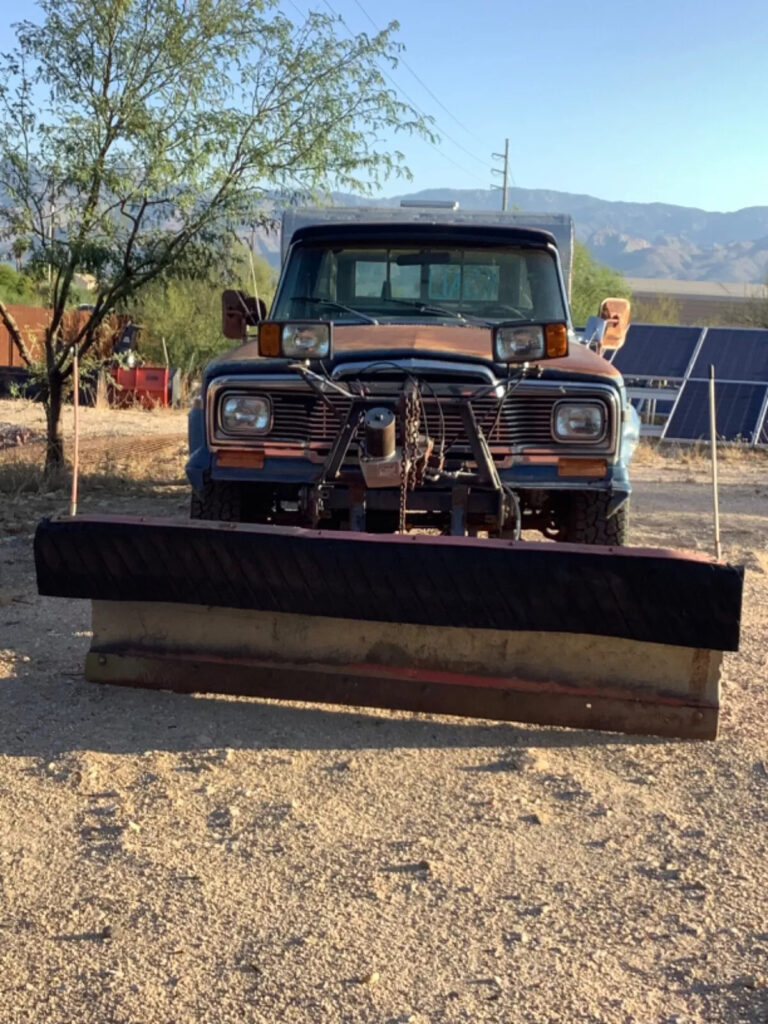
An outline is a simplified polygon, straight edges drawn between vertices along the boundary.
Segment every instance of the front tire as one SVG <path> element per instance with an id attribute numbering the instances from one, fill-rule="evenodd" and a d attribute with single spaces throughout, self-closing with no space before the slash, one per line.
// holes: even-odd
<path id="1" fill-rule="evenodd" d="M 612 515 L 608 516 L 610 496 L 603 491 L 575 492 L 570 498 L 562 540 L 571 543 L 614 546 L 623 546 L 628 542 L 629 524 L 629 498 Z"/>
<path id="2" fill-rule="evenodd" d="M 190 515 L 192 519 L 231 522 L 243 522 L 243 489 L 241 484 L 228 481 L 206 480 L 201 491 L 193 489 L 191 495 Z"/>

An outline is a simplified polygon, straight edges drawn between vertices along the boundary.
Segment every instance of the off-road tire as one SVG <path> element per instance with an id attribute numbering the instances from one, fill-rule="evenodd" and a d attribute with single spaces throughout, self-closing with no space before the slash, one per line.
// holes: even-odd
<path id="1" fill-rule="evenodd" d="M 241 484 L 235 482 L 206 480 L 201 491 L 193 489 L 191 495 L 190 517 L 194 519 L 198 519 L 215 521 L 238 522 L 243 521 L 243 488 Z"/>
<path id="2" fill-rule="evenodd" d="M 627 544 L 629 528 L 629 499 L 611 516 L 607 516 L 609 497 L 606 493 L 598 491 L 577 492 L 570 497 L 562 540 L 570 543 L 621 546 Z"/>

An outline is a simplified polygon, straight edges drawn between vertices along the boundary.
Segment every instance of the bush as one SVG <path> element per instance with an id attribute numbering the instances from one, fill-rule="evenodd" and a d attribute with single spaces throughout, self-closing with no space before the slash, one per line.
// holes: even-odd
<path id="1" fill-rule="evenodd" d="M 40 298 L 34 281 L 26 274 L 20 273 L 8 264 L 0 263 L 0 300 L 7 304 L 26 305 L 40 305 Z"/>
<path id="2" fill-rule="evenodd" d="M 572 290 L 571 305 L 573 324 L 583 326 L 589 317 L 598 314 L 602 301 L 608 297 L 631 297 L 631 289 L 621 274 L 597 262 L 582 243 L 577 243 L 574 252 L 572 275 Z"/>

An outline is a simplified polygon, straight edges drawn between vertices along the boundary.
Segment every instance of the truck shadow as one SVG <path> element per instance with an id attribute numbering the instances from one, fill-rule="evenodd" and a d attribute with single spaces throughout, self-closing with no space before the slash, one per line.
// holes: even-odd
<path id="1" fill-rule="evenodd" d="M 670 743 L 662 739 L 421 714 L 272 701 L 253 698 L 227 698 L 135 689 L 84 682 L 79 672 L 43 676 L 22 655 L 16 664 L 16 674 L 3 681 L 3 711 L 0 729 L 0 754 L 42 758 L 47 764 L 77 749 L 116 754 L 154 751 L 183 752 L 221 748 L 264 750 L 354 750 L 400 748 L 565 748 Z"/>

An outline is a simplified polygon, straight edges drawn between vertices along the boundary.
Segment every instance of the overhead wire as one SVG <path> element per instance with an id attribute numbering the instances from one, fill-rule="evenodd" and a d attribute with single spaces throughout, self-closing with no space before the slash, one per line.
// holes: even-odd
<path id="1" fill-rule="evenodd" d="M 436 151 L 442 158 L 450 163 L 469 177 L 480 181 L 479 175 L 454 158 L 429 139 L 425 139 L 428 145 Z M 384 69 L 380 68 L 381 74 L 390 84 L 411 106 L 422 118 L 429 119 L 429 117 L 419 105 Z M 432 118 L 441 136 L 446 138 L 450 142 L 484 167 L 487 165 L 478 157 L 449 134 L 436 120 Z M 323 0 L 325 5 L 333 16 L 342 24 L 351 38 L 355 39 L 355 34 L 343 18 L 331 5 L 327 0 Z M 307 14 L 301 10 L 293 0 L 286 0 L 301 18 L 306 18 Z M 375 23 L 365 11 L 364 13 L 375 27 Z M 430 94 L 434 99 L 434 94 L 425 86 Z"/>
<path id="2" fill-rule="evenodd" d="M 448 140 L 460 150 L 487 169 L 487 165 L 483 160 L 448 133 L 443 126 L 437 124 L 435 119 L 435 123 L 441 135 Z M 407 92 L 384 70 L 380 69 L 382 74 L 392 85 L 411 105 L 423 118 L 428 116 L 425 112 Z M 328 0 L 323 0 L 324 4 L 333 15 L 338 18 L 350 36 L 354 39 L 354 33 L 347 24 L 343 17 L 333 8 Z M 465 168 L 460 168 L 466 173 L 473 174 Z M 401 63 L 405 64 L 404 60 L 400 59 Z M 435 147 L 440 152 L 439 147 Z"/>
<path id="3" fill-rule="evenodd" d="M 405 67 L 439 107 L 463 130 L 477 141 L 483 145 L 483 142 L 475 132 L 464 124 L 440 99 L 431 89 L 427 84 L 403 57 L 399 57 L 399 63 Z M 355 0 L 353 1 L 378 33 L 380 30 L 375 21 L 361 2 L 361 0 Z"/>

